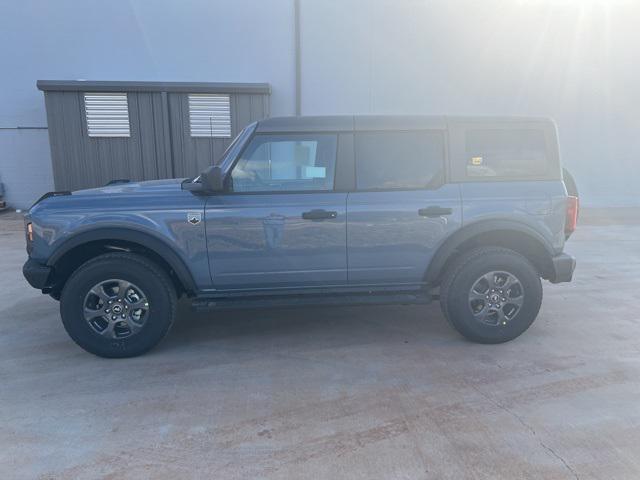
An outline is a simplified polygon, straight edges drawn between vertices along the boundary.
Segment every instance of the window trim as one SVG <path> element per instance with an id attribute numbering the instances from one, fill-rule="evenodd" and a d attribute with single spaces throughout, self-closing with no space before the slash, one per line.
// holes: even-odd
<path id="1" fill-rule="evenodd" d="M 347 193 L 347 192 L 335 189 L 337 177 L 340 147 L 340 132 L 336 131 L 318 132 L 259 132 L 254 129 L 253 133 L 246 141 L 242 148 L 225 173 L 225 187 L 223 191 L 218 194 L 223 195 L 262 195 L 285 194 L 307 194 L 330 193 Z M 324 190 L 274 190 L 254 192 L 236 192 L 228 189 L 227 180 L 231 177 L 233 170 L 255 138 L 259 136 L 292 136 L 317 135 L 321 136 L 334 135 L 336 142 L 335 162 L 334 169 L 333 188 Z"/>
<path id="2" fill-rule="evenodd" d="M 540 121 L 518 121 L 484 122 L 472 122 L 456 123 L 449 126 L 451 156 L 450 161 L 451 181 L 458 183 L 482 183 L 546 181 L 562 179 L 561 172 L 556 129 L 552 123 Z M 466 169 L 466 142 L 467 132 L 472 130 L 535 130 L 542 131 L 544 135 L 547 161 L 545 173 L 541 175 L 517 176 L 468 176 Z"/>
<path id="3" fill-rule="evenodd" d="M 386 192 L 421 191 L 434 191 L 449 183 L 449 137 L 447 129 L 430 128 L 426 129 L 421 128 L 419 129 L 387 129 L 359 130 L 354 132 L 353 143 L 354 184 L 353 187 L 353 192 L 360 192 L 364 193 L 371 192 Z M 409 188 L 358 188 L 357 138 L 358 134 L 363 134 L 378 133 L 383 134 L 406 133 L 436 133 L 441 135 L 443 151 L 441 177 L 440 181 L 437 185 L 418 188 L 413 187 Z"/>

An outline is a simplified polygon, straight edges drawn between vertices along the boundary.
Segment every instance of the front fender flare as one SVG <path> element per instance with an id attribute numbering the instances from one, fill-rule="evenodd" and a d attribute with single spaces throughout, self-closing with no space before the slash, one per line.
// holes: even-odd
<path id="1" fill-rule="evenodd" d="M 53 267 L 63 256 L 74 248 L 90 242 L 112 240 L 138 244 L 154 252 L 167 262 L 187 292 L 194 293 L 197 289 L 194 279 L 184 260 L 175 252 L 167 242 L 150 233 L 127 228 L 111 227 L 101 227 L 79 233 L 68 239 L 56 248 L 47 261 L 47 265 Z"/>

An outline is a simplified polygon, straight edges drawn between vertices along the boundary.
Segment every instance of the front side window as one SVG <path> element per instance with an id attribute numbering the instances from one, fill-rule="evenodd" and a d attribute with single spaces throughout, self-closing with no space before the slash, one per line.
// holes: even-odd
<path id="1" fill-rule="evenodd" d="M 260 134 L 253 138 L 234 167 L 231 173 L 231 189 L 235 192 L 317 191 L 333 190 L 337 141 L 336 136 L 332 134 L 287 134 L 283 135 L 269 134 Z"/>
<path id="2" fill-rule="evenodd" d="M 411 131 L 409 132 L 364 132 L 356 134 L 356 169 L 357 189 L 362 190 L 371 190 L 424 189 L 434 187 L 442 182 L 444 166 L 444 141 L 442 132 Z"/>
<path id="3" fill-rule="evenodd" d="M 539 177 L 545 175 L 548 162 L 546 144 L 544 131 L 531 129 L 479 129 L 466 131 L 466 173 L 468 177 L 504 177 L 509 178 L 524 177 Z"/>

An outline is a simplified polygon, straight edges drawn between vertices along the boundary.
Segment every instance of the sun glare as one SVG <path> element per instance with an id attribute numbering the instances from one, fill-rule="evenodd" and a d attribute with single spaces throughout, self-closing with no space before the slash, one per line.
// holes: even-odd
<path id="1" fill-rule="evenodd" d="M 604 6 L 627 5 L 633 4 L 637 0 L 518 0 L 518 3 L 522 4 L 555 5 L 563 5 L 575 7 L 588 8 L 595 6 Z"/>

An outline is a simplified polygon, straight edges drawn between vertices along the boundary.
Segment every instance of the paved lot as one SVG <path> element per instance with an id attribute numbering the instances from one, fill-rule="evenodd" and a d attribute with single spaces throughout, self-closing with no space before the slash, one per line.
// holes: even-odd
<path id="1" fill-rule="evenodd" d="M 228 313 L 219 317 L 193 315 L 185 308 L 171 336 L 149 355 L 129 360 L 105 360 L 91 356 L 75 346 L 62 329 L 56 302 L 27 287 L 19 271 L 25 257 L 19 222 L 0 222 L 0 478 L 27 478 L 198 478 L 461 479 L 465 478 L 636 479 L 640 477 L 640 225 L 582 226 L 567 248 L 580 258 L 574 284 L 553 286 L 545 283 L 545 299 L 539 319 L 522 338 L 501 346 L 481 346 L 466 342 L 446 326 L 436 304 L 427 308 L 394 306 Z"/>

